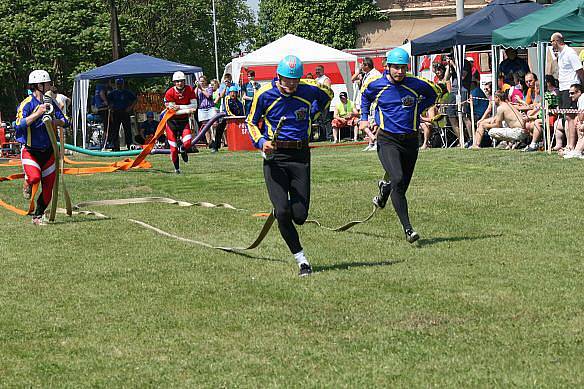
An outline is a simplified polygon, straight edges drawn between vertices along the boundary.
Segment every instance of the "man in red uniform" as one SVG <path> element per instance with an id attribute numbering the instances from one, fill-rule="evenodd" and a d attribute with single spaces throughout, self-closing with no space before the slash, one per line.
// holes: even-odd
<path id="1" fill-rule="evenodd" d="M 187 152 L 191 147 L 192 135 L 189 123 L 189 114 L 194 113 L 197 108 L 197 99 L 193 88 L 189 85 L 185 85 L 186 78 L 183 72 L 178 71 L 173 74 L 173 80 L 174 86 L 167 90 L 165 94 L 165 106 L 170 109 L 178 112 L 166 123 L 166 134 L 171 152 L 170 156 L 175 168 L 175 173 L 180 174 L 178 155 L 180 152 L 184 162 L 188 162 L 188 156 Z"/>
<path id="2" fill-rule="evenodd" d="M 55 157 L 47 129 L 42 119 L 45 114 L 53 113 L 53 128 L 69 125 L 68 121 L 52 98 L 46 101 L 44 94 L 50 90 L 52 84 L 49 74 L 43 70 L 35 70 L 29 74 L 29 88 L 33 93 L 19 104 L 16 117 L 16 139 L 22 146 L 21 159 L 25 175 L 25 181 L 23 191 L 24 197 L 28 199 L 31 197 L 31 189 L 34 184 L 41 183 L 42 193 L 37 199 L 36 208 L 31 221 L 36 225 L 44 224 L 43 215 L 51 201 L 53 187 L 56 175 L 55 170 Z"/>

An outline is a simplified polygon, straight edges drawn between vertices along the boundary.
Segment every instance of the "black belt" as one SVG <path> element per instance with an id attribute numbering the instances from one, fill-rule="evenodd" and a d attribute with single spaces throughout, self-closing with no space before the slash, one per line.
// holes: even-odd
<path id="1" fill-rule="evenodd" d="M 384 134 L 397 139 L 403 140 L 410 139 L 414 139 L 418 138 L 418 132 L 406 133 L 395 133 L 387 131 L 384 131 Z"/>
<path id="2" fill-rule="evenodd" d="M 274 143 L 274 148 L 277 149 L 295 149 L 299 150 L 301 149 L 308 148 L 308 143 L 309 145 L 308 139 L 304 139 L 306 140 L 290 141 L 284 141 L 276 140 Z"/>

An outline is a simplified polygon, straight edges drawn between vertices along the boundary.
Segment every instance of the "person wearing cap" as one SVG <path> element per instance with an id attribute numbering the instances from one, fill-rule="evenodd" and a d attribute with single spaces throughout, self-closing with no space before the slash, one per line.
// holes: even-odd
<path id="1" fill-rule="evenodd" d="M 339 96 L 340 101 L 335 107 L 333 119 L 331 123 L 333 130 L 333 143 L 339 143 L 339 132 L 342 127 L 352 127 L 354 131 L 353 139 L 356 143 L 358 136 L 358 112 L 352 101 L 348 100 L 347 92 L 342 91 Z"/>
<path id="2" fill-rule="evenodd" d="M 245 110 L 246 116 L 250 112 L 251 106 L 253 100 L 253 96 L 254 96 L 256 92 L 261 86 L 259 82 L 255 81 L 255 70 L 249 70 L 247 74 L 248 76 L 248 82 L 244 84 L 242 89 L 244 93 L 243 97 L 245 105 Z"/>
<path id="3" fill-rule="evenodd" d="M 159 122 L 155 120 L 154 114 L 151 110 L 146 113 L 146 121 L 140 123 L 138 131 L 140 132 L 134 138 L 137 143 L 141 145 L 144 145 L 149 142 L 150 138 L 154 135 L 158 126 Z"/>
<path id="4" fill-rule="evenodd" d="M 403 228 L 407 242 L 412 243 L 419 239 L 419 235 L 413 228 L 410 221 L 407 201 L 405 196 L 413 174 L 418 155 L 419 144 L 418 129 L 422 112 L 434 105 L 439 94 L 438 88 L 429 81 L 406 74 L 410 60 L 409 55 L 402 47 L 388 51 L 386 69 L 381 77 L 371 78 L 362 90 L 361 114 L 360 128 L 363 129 L 369 126 L 369 115 L 371 104 L 375 106 L 374 114 L 375 122 L 379 127 L 377 138 L 377 152 L 383 168 L 390 177 L 390 182 L 379 181 L 379 194 L 373 198 L 373 203 L 380 208 L 384 208 L 387 201 L 390 198 Z"/>
<path id="5" fill-rule="evenodd" d="M 274 214 L 281 234 L 299 266 L 299 276 L 306 276 L 312 273 L 312 268 L 302 248 L 298 234 L 294 224 L 302 225 L 307 220 L 310 200 L 310 151 L 308 145 L 312 121 L 328 110 L 334 93 L 328 86 L 319 84 L 314 80 L 301 79 L 303 72 L 303 64 L 299 58 L 289 54 L 281 60 L 277 67 L 277 77 L 259 89 L 254 98 L 250 112 L 246 119 L 249 133 L 255 146 L 262 151 L 266 157 L 263 162 L 263 171 L 269 197 L 274 207 Z M 263 119 L 263 128 L 258 127 Z"/>
<path id="6" fill-rule="evenodd" d="M 115 89 L 109 92 L 107 98 L 111 114 L 108 135 L 108 140 L 112 146 L 113 151 L 120 151 L 119 136 L 119 132 L 120 125 L 123 127 L 125 143 L 129 151 L 132 141 L 132 137 L 131 120 L 130 116 L 137 101 L 136 95 L 128 89 L 126 88 L 124 78 L 117 78 L 115 81 Z"/>
<path id="7" fill-rule="evenodd" d="M 173 74 L 172 79 L 174 86 L 168 89 L 165 94 L 165 107 L 178 112 L 166 122 L 166 134 L 171 153 L 170 156 L 177 174 L 181 174 L 178 156 L 179 152 L 184 162 L 188 162 L 188 151 L 191 147 L 192 137 L 189 121 L 189 114 L 197 112 L 197 97 L 192 85 L 186 85 L 186 77 L 183 72 L 178 71 Z"/>
<path id="8" fill-rule="evenodd" d="M 477 81 L 477 82 L 480 86 L 480 73 L 477 67 L 475 66 L 474 57 L 470 56 L 466 56 L 466 61 L 470 64 L 471 70 L 471 80 Z"/>
<path id="9" fill-rule="evenodd" d="M 32 94 L 26 97 L 18 106 L 15 124 L 16 139 L 21 145 L 21 160 L 24 172 L 23 194 L 26 199 L 30 199 L 33 185 L 40 183 L 42 192 L 38 197 L 32 219 L 33 224 L 40 225 L 45 223 L 43 217 L 45 211 L 52 199 L 52 192 L 56 176 L 55 169 L 55 157 L 46 125 L 42 119 L 45 114 L 52 114 L 53 119 L 52 124 L 53 131 L 59 126 L 65 127 L 70 124 L 54 100 L 46 97 L 46 93 L 51 91 L 52 82 L 48 72 L 41 70 L 35 70 L 29 74 L 28 83 Z"/>
<path id="10" fill-rule="evenodd" d="M 238 95 L 240 91 L 239 87 L 237 85 L 233 85 L 228 88 L 228 95 L 225 102 L 226 112 L 228 116 L 244 116 L 245 112 L 243 104 L 239 99 Z"/>

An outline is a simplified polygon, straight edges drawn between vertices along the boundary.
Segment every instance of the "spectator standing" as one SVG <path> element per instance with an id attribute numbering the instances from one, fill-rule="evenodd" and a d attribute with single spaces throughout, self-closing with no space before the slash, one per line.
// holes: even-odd
<path id="1" fill-rule="evenodd" d="M 517 50 L 512 48 L 507 48 L 505 52 L 507 58 L 500 63 L 499 68 L 499 72 L 504 75 L 504 79 L 506 83 L 513 83 L 513 74 L 517 73 L 522 77 L 531 71 L 526 61 L 518 57 Z"/>
<path id="2" fill-rule="evenodd" d="M 201 128 L 212 118 L 217 114 L 213 97 L 213 87 L 209 85 L 208 79 L 204 76 L 201 76 L 198 83 L 195 91 L 197 95 L 198 103 L 198 112 L 199 128 Z M 205 135 L 208 144 L 211 145 L 213 137 L 212 131 L 208 131 Z"/>
<path id="3" fill-rule="evenodd" d="M 342 127 L 351 127 L 354 133 L 353 140 L 356 142 L 358 138 L 358 112 L 353 103 L 348 98 L 347 92 L 341 92 L 339 97 L 340 101 L 335 108 L 332 122 L 333 134 L 333 143 L 339 143 L 339 132 Z"/>
<path id="4" fill-rule="evenodd" d="M 253 98 L 256 92 L 260 88 L 260 84 L 255 80 L 255 71 L 251 69 L 248 73 L 248 82 L 244 84 L 243 89 L 243 98 L 245 105 L 245 114 L 247 115 L 250 111 Z"/>
<path id="5" fill-rule="evenodd" d="M 68 117 L 68 109 L 71 103 L 71 102 L 70 98 L 69 98 L 63 94 L 59 93 L 58 89 L 56 86 L 52 86 L 51 89 L 52 92 L 55 100 L 60 109 L 64 116 Z"/>
<path id="6" fill-rule="evenodd" d="M 381 77 L 381 73 L 374 67 L 373 59 L 369 57 L 364 57 L 361 66 L 361 71 L 352 77 L 353 81 L 357 81 L 360 85 L 359 92 L 357 96 L 358 110 L 360 107 L 362 87 L 367 83 L 369 79 Z M 370 126 L 364 129 L 365 132 L 369 140 L 369 144 L 363 151 L 376 151 L 376 134 L 377 129 L 375 126 L 373 109 L 370 113 Z"/>
<path id="7" fill-rule="evenodd" d="M 550 37 L 553 51 L 557 59 L 558 64 L 559 96 L 559 108 L 563 109 L 568 108 L 573 104 L 569 94 L 571 85 L 578 84 L 584 84 L 584 71 L 579 58 L 574 49 L 566 45 L 562 33 L 556 32 Z M 576 145 L 577 139 L 577 133 L 574 122 L 575 118 L 575 114 L 566 114 L 567 126 L 566 124 L 567 148 L 572 151 Z"/>
<path id="8" fill-rule="evenodd" d="M 332 82 L 330 78 L 324 73 L 324 67 L 321 65 L 317 65 L 315 69 L 316 78 L 315 79 L 320 86 L 325 85 L 323 86 L 331 87 Z"/>
<path id="9" fill-rule="evenodd" d="M 136 95 L 128 89 L 127 89 L 123 78 L 117 78 L 115 82 L 116 87 L 113 91 L 109 92 L 107 99 L 109 103 L 109 107 L 112 112 L 110 119 L 108 138 L 113 151 L 120 151 L 119 136 L 119 129 L 121 124 L 123 127 L 126 145 L 129 151 L 132 141 L 132 135 L 131 120 L 130 116 L 137 101 Z"/>

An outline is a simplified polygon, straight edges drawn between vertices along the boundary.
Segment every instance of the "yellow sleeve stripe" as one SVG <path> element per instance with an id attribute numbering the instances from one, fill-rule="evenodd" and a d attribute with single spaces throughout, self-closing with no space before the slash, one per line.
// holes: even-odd
<path id="1" fill-rule="evenodd" d="M 373 75 L 375 76 L 370 76 L 367 80 L 362 86 L 361 91 L 361 93 L 363 93 L 369 85 L 370 83 L 381 78 L 383 76 L 381 75 Z"/>
<path id="2" fill-rule="evenodd" d="M 271 82 L 260 88 L 254 96 L 250 110 L 246 120 L 248 130 L 253 140 L 257 143 L 261 139 L 262 135 L 260 130 L 256 123 L 254 125 L 253 119 L 256 113 L 257 109 L 257 103 L 260 96 L 264 93 L 272 88 Z"/>

